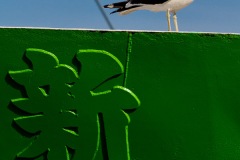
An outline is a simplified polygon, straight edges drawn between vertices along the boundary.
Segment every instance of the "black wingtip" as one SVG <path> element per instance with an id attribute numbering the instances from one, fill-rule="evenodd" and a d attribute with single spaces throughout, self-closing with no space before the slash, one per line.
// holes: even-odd
<path id="1" fill-rule="evenodd" d="M 112 12 L 111 11 L 110 15 L 118 12 L 118 10 L 116 10 Z"/>
<path id="2" fill-rule="evenodd" d="M 105 5 L 102 7 L 107 8 L 114 8 L 115 7 L 114 4 L 107 4 L 109 5 Z"/>
<path id="3" fill-rule="evenodd" d="M 105 5 L 102 7 L 107 8 L 108 8 L 109 5 Z"/>

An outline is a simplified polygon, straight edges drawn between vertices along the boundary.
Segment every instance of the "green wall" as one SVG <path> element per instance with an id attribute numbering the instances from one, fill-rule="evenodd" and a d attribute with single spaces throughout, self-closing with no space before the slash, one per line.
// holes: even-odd
<path id="1" fill-rule="evenodd" d="M 201 160 L 205 159 L 228 160 L 237 160 L 240 156 L 240 41 L 240 35 L 228 34 L 186 33 L 124 32 L 69 30 L 5 28 L 0 28 L 0 154 L 0 159 L 9 160 L 35 159 L 40 160 L 78 160 L 82 159 L 111 160 Z"/>

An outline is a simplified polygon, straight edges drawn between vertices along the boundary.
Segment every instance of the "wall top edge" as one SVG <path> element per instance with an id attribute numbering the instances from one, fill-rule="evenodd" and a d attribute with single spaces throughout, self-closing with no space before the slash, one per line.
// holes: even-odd
<path id="1" fill-rule="evenodd" d="M 192 32 L 184 31 L 177 32 L 171 31 L 173 32 L 164 31 L 148 30 L 118 30 L 102 29 L 96 29 L 80 28 L 59 28 L 43 27 L 18 27 L 4 26 L 0 26 L 0 29 L 35 29 L 52 30 L 72 30 L 89 31 L 98 31 L 102 32 L 100 31 L 107 32 L 137 32 L 154 33 L 192 33 L 197 34 L 195 33 L 200 34 L 225 34 L 230 35 L 228 34 L 236 35 L 240 35 L 240 33 L 232 33 L 216 32 L 198 32 L 190 31 Z"/>

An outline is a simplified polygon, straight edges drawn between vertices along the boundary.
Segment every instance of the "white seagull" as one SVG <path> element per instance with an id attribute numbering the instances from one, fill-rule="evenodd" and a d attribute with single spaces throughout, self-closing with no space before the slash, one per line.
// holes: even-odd
<path id="1" fill-rule="evenodd" d="M 173 14 L 173 18 L 176 31 L 179 31 L 178 26 L 176 12 L 192 3 L 194 1 L 192 0 L 126 0 L 128 1 L 124 1 L 106 5 L 105 4 L 104 8 L 116 8 L 118 9 L 110 13 L 112 14 L 113 13 L 119 12 L 120 15 L 125 15 L 130 13 L 134 11 L 141 10 L 149 10 L 155 12 L 166 11 L 167 15 L 166 13 L 168 24 L 168 31 L 171 31 L 171 24 L 170 19 L 171 13 Z"/>

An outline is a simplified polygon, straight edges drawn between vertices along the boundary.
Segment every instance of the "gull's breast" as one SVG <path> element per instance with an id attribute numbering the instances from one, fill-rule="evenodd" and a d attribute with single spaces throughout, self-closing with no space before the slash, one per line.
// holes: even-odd
<path id="1" fill-rule="evenodd" d="M 171 12 L 175 11 L 175 12 L 182 9 L 183 8 L 189 5 L 194 1 L 192 0 L 170 0 L 162 4 L 149 5 L 145 5 L 140 8 L 144 9 L 149 10 L 156 12 L 165 11 L 167 11 L 169 8 Z"/>

